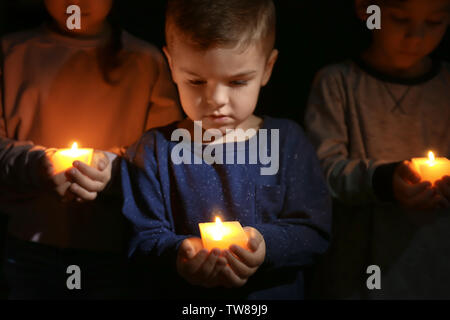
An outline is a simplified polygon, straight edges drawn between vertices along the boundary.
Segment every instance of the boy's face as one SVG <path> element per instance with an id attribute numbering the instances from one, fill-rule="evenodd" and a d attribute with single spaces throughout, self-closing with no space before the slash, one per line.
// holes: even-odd
<path id="1" fill-rule="evenodd" d="M 392 63 L 394 67 L 401 69 L 410 67 L 421 61 L 425 57 L 431 53 L 440 43 L 444 35 L 449 24 L 450 0 L 383 0 L 379 1 L 381 10 L 381 30 L 375 30 L 373 34 L 373 46 L 382 50 L 386 58 Z"/>
<path id="2" fill-rule="evenodd" d="M 45 5 L 48 12 L 56 22 L 59 28 L 63 31 L 83 35 L 93 35 L 99 33 L 101 30 L 112 6 L 113 0 L 64 0 L 45 0 Z M 70 15 L 65 12 L 70 5 L 76 5 L 80 7 L 81 15 L 81 29 L 77 29 L 69 30 L 66 25 L 67 20 Z"/>
<path id="3" fill-rule="evenodd" d="M 244 51 L 240 48 L 214 48 L 206 50 L 202 50 L 181 40 L 175 34 L 169 48 L 164 48 L 172 73 L 173 80 L 177 85 L 182 106 L 188 117 L 195 122 L 201 120 L 204 129 L 216 128 L 225 133 L 226 129 L 245 128 L 246 121 L 253 113 L 256 107 L 260 88 L 268 82 L 272 69 L 277 57 L 277 51 L 273 50 L 268 57 L 262 47 L 252 43 Z"/>

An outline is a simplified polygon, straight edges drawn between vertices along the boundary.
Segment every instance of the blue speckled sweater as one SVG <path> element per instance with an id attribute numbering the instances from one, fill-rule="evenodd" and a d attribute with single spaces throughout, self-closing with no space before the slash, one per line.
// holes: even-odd
<path id="1" fill-rule="evenodd" d="M 125 200 L 122 212 L 134 226 L 134 235 L 130 243 L 129 256 L 144 256 L 149 263 L 147 276 L 150 280 L 154 296 L 170 298 L 179 297 L 201 298 L 296 299 L 303 299 L 303 268 L 314 263 L 316 257 L 326 251 L 330 239 L 331 207 L 329 195 L 315 152 L 298 125 L 288 120 L 265 117 L 261 129 L 279 129 L 279 169 L 276 175 L 261 175 L 260 170 L 263 165 L 259 164 L 174 164 L 171 159 L 171 150 L 178 142 L 171 141 L 171 134 L 177 123 L 149 131 L 134 145 L 128 151 L 127 160 L 122 162 L 122 186 Z M 251 226 L 260 231 L 266 241 L 266 255 L 264 263 L 241 289 L 205 289 L 191 286 L 177 275 L 175 264 L 177 250 L 182 240 L 190 236 L 200 236 L 198 223 L 213 221 L 213 211 L 221 211 L 224 221 L 238 220 L 244 226 Z M 251 139 L 259 139 L 257 134 L 246 141 L 235 143 L 234 153 L 248 152 Z M 223 148 L 223 156 L 226 157 L 227 148 Z M 269 154 L 271 144 L 267 143 Z"/>

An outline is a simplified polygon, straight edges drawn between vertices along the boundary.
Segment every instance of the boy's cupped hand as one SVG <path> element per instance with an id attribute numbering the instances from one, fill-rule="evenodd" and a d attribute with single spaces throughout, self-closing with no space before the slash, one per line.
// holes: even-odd
<path id="1" fill-rule="evenodd" d="M 432 186 L 430 182 L 426 181 L 421 181 L 421 176 L 415 169 L 410 161 L 406 160 L 399 164 L 395 170 L 393 178 L 393 190 L 395 198 L 400 204 L 402 206 L 408 209 L 422 211 L 427 211 L 442 208 L 449 207 L 449 201 L 439 192 L 437 188 Z"/>
<path id="2" fill-rule="evenodd" d="M 192 237 L 183 240 L 178 250 L 176 265 L 179 275 L 193 285 L 197 285 L 209 288 L 215 287 L 221 285 L 221 281 L 220 274 L 227 262 L 225 258 L 221 256 L 221 251 L 216 248 L 208 252 L 208 250 L 204 249 L 200 238 L 196 237 Z"/>
<path id="3" fill-rule="evenodd" d="M 224 255 L 226 258 L 228 263 L 225 268 L 221 272 L 221 281 L 222 285 L 229 288 L 234 287 L 242 287 L 248 280 L 258 269 L 265 259 L 266 249 L 264 238 L 258 230 L 252 227 L 245 227 L 244 230 L 248 237 L 248 250 L 236 245 L 232 245 L 229 250 L 225 250 Z"/>

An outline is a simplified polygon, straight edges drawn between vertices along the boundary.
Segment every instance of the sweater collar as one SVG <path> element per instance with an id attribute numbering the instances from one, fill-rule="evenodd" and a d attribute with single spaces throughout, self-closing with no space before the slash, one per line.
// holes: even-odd
<path id="1" fill-rule="evenodd" d="M 109 40 L 110 34 L 110 29 L 106 32 L 102 34 L 90 37 L 77 37 L 63 34 L 53 29 L 48 23 L 45 23 L 40 27 L 45 36 L 46 40 L 53 42 L 56 42 L 64 44 L 70 47 L 98 47 L 105 44 Z"/>
<path id="2" fill-rule="evenodd" d="M 441 61 L 437 59 L 432 59 L 432 66 L 428 71 L 421 75 L 411 78 L 403 78 L 385 74 L 379 71 L 358 57 L 353 59 L 356 64 L 360 68 L 367 73 L 372 76 L 379 80 L 386 82 L 397 84 L 408 85 L 418 85 L 426 82 L 430 80 L 436 76 L 440 72 L 442 65 Z"/>

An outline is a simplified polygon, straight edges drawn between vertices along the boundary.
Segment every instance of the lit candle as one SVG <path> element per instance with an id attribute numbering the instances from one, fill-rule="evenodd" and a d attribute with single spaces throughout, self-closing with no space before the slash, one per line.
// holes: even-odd
<path id="1" fill-rule="evenodd" d="M 211 223 L 199 223 L 199 225 L 203 246 L 206 250 L 212 250 L 213 248 L 217 248 L 223 250 L 229 249 L 232 244 L 238 245 L 244 248 L 247 248 L 248 237 L 247 236 L 241 225 L 238 221 L 226 222 L 222 222 L 220 218 L 217 216 L 215 222 Z"/>
<path id="2" fill-rule="evenodd" d="M 412 162 L 414 166 L 420 175 L 423 181 L 429 181 L 433 186 L 436 181 L 442 178 L 446 175 L 450 175 L 450 160 L 446 158 L 442 157 L 438 158 L 435 158 L 434 154 L 431 150 L 428 154 L 428 158 L 413 158 Z"/>
<path id="3" fill-rule="evenodd" d="M 60 149 L 56 151 L 52 157 L 52 163 L 54 167 L 54 173 L 57 174 L 68 169 L 68 168 L 72 167 L 72 163 L 77 160 L 85 163 L 90 165 L 92 160 L 93 154 L 93 149 L 87 148 L 79 149 L 77 143 L 73 143 L 73 144 L 71 149 Z"/>

